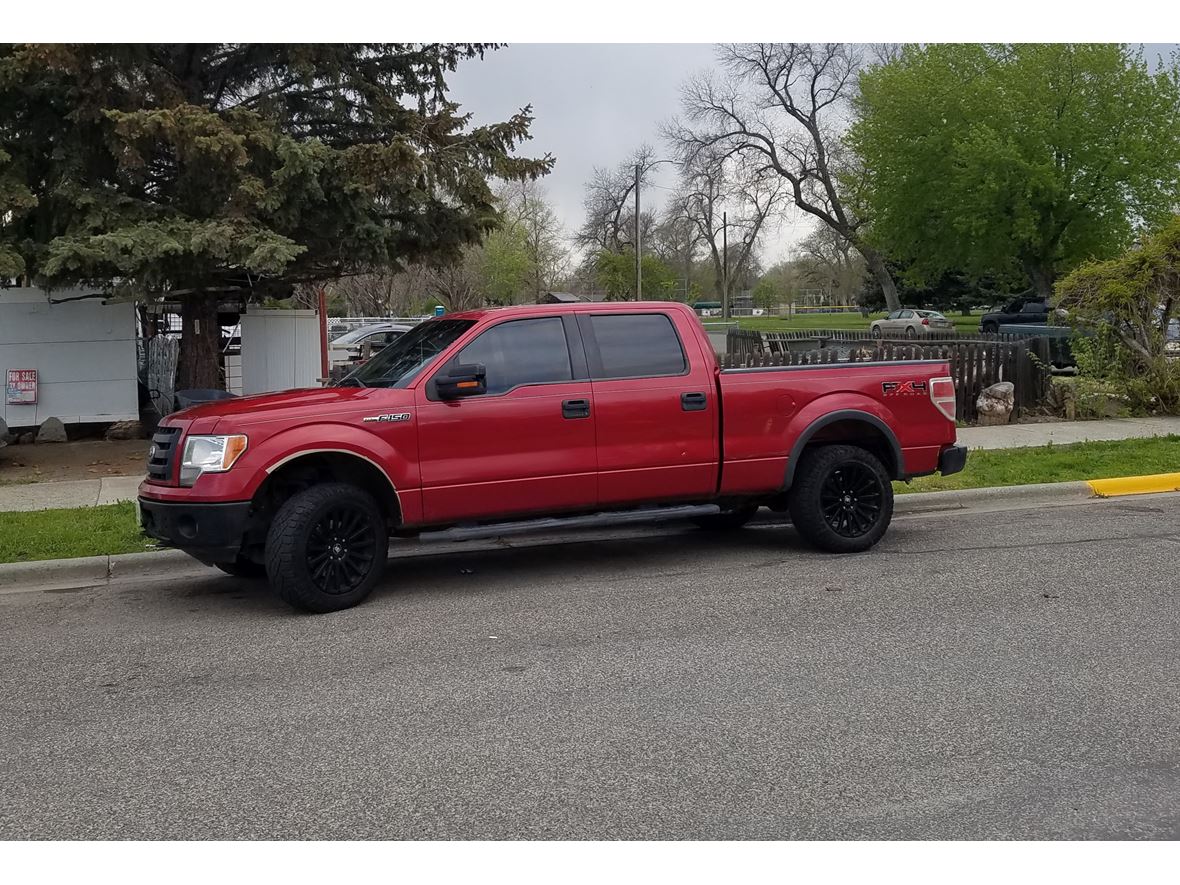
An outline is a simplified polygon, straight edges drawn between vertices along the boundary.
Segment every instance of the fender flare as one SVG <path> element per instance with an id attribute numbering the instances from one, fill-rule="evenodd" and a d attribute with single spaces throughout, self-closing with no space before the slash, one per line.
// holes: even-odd
<path id="1" fill-rule="evenodd" d="M 904 479 L 904 461 L 902 451 L 896 436 L 888 425 L 876 415 L 856 409 L 841 409 L 822 416 L 812 421 L 799 436 L 792 447 L 787 463 L 783 491 L 789 490 L 792 485 L 798 460 L 804 449 L 814 435 L 828 425 L 842 421 L 854 421 L 863 423 L 872 427 L 883 435 L 890 449 L 893 463 L 885 465 L 892 479 Z"/>

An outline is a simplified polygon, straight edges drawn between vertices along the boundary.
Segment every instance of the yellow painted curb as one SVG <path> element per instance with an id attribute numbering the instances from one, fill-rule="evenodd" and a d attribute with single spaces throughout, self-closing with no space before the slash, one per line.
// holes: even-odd
<path id="1" fill-rule="evenodd" d="M 1180 491 L 1180 473 L 1163 474 L 1091 480 L 1087 482 L 1094 494 L 1104 497 L 1156 493 L 1174 491 Z"/>

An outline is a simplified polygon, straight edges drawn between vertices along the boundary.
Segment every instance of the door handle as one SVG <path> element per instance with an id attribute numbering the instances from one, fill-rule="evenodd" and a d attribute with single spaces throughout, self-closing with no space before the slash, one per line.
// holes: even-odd
<path id="1" fill-rule="evenodd" d="M 683 411 L 704 411 L 707 407 L 707 401 L 705 393 L 701 392 L 689 392 L 680 394 L 681 406 Z"/>
<path id="2" fill-rule="evenodd" d="M 590 401 L 585 399 L 574 399 L 562 401 L 562 413 L 564 418 L 569 419 L 588 418 L 590 415 Z"/>

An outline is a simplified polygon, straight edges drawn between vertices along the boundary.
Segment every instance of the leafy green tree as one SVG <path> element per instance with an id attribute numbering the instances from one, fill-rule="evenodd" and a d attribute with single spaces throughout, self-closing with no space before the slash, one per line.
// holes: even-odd
<path id="1" fill-rule="evenodd" d="M 1074 270 L 1057 284 L 1058 305 L 1068 312 L 1071 324 L 1096 333 L 1092 339 L 1073 342 L 1079 352 L 1079 364 L 1105 380 L 1116 381 L 1138 409 L 1180 412 L 1180 361 L 1168 357 L 1169 328 L 1175 329 L 1180 297 L 1180 215 L 1121 255 L 1105 261 L 1091 261 Z"/>
<path id="2" fill-rule="evenodd" d="M 635 298 L 635 251 L 615 252 L 603 249 L 595 257 L 595 278 L 598 286 L 606 291 L 608 300 L 625 300 Z M 642 258 L 643 292 L 646 300 L 674 300 L 677 288 L 676 273 L 664 262 L 655 255 L 645 254 Z"/>
<path id="3" fill-rule="evenodd" d="M 17 198 L 0 212 L 0 261 L 48 286 L 79 284 L 184 300 L 180 387 L 212 387 L 217 379 L 217 303 L 222 298 L 286 297 L 295 285 L 428 260 L 452 260 L 498 225 L 500 217 L 487 179 L 536 177 L 549 171 L 553 160 L 515 157 L 517 146 L 530 135 L 528 107 L 504 122 L 475 127 L 446 96 L 445 75 L 464 60 L 483 56 L 482 44 L 359 44 L 323 45 L 204 44 L 60 45 L 19 44 L 0 47 L 0 148 L 10 160 L 0 168 L 0 196 Z"/>
<path id="4" fill-rule="evenodd" d="M 1056 276 L 1088 258 L 1114 255 L 1129 242 L 1137 223 L 1157 221 L 1175 206 L 1180 186 L 1180 77 L 1174 67 L 1151 73 L 1140 55 L 1121 45 L 1033 44 L 997 45 L 908 45 L 895 60 L 860 74 L 859 117 L 850 138 L 864 165 L 858 197 L 873 219 L 872 240 L 894 260 L 907 267 L 910 282 L 931 283 L 949 270 L 999 278 L 1020 273 L 1039 295 L 1050 296 Z"/>
<path id="5" fill-rule="evenodd" d="M 504 305 L 516 303 L 528 292 L 533 281 L 535 265 L 529 250 L 528 236 L 524 228 L 517 224 L 504 226 L 488 235 L 476 260 L 478 284 L 484 297 L 493 304 Z"/>

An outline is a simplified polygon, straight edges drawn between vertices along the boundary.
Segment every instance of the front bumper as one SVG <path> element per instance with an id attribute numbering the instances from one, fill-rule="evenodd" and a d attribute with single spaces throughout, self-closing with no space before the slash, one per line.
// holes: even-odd
<path id="1" fill-rule="evenodd" d="M 965 466 L 967 455 L 966 446 L 953 445 L 942 450 L 939 455 L 938 470 L 942 475 L 954 474 L 963 470 Z"/>
<path id="2" fill-rule="evenodd" d="M 165 503 L 140 496 L 138 500 L 141 526 L 147 535 L 169 546 L 179 548 L 206 563 L 231 562 L 238 556 L 250 519 L 251 502 L 215 503 Z"/>

